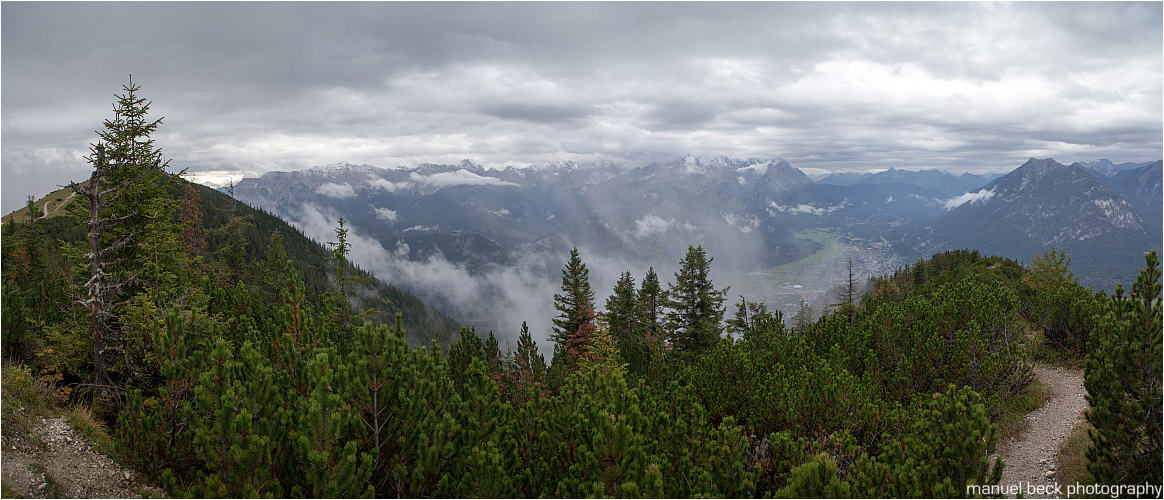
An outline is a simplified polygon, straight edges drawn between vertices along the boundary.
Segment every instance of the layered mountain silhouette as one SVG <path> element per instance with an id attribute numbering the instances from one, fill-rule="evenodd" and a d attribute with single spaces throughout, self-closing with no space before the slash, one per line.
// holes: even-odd
<path id="1" fill-rule="evenodd" d="M 888 240 L 903 257 L 912 258 L 961 247 L 1027 261 L 1053 247 L 1072 254 L 1077 273 L 1090 283 L 1110 289 L 1115 279 L 1126 281 L 1142 264 L 1142 252 L 1160 245 L 1160 162 L 1124 169 L 1103 181 L 1080 164 L 1065 166 L 1050 159 L 1032 159 L 1010 173 L 994 179 L 970 174 L 956 176 L 939 170 L 915 171 L 895 170 L 815 182 L 783 159 L 687 157 L 632 169 L 610 163 L 591 165 L 560 163 L 525 168 L 487 169 L 466 160 L 457 165 L 425 164 L 411 169 L 344 164 L 293 172 L 272 172 L 256 179 L 243 179 L 233 190 L 238 198 L 296 222 L 312 211 L 343 217 L 360 233 L 380 241 L 385 248 L 406 249 L 409 259 L 422 260 L 438 256 L 473 270 L 511 262 L 516 253 L 528 250 L 561 251 L 577 244 L 628 262 L 651 264 L 680 255 L 688 244 L 703 245 L 718 263 L 746 271 L 794 262 L 819 250 L 821 244 L 795 236 L 802 230 L 824 228 L 857 237 Z"/>
<path id="2" fill-rule="evenodd" d="M 1152 162 L 1141 163 L 1127 162 L 1116 164 L 1106 159 L 1086 162 L 1077 162 L 1073 164 L 1081 167 L 1100 178 L 1110 177 L 1126 170 L 1137 169 L 1151 164 Z"/>

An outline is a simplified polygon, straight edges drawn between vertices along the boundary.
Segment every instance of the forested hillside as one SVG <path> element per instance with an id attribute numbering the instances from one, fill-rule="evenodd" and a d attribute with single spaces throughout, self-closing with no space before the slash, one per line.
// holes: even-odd
<path id="1" fill-rule="evenodd" d="M 267 260 L 269 252 L 278 251 L 273 244 L 278 239 L 287 258 L 303 280 L 305 300 L 316 302 L 330 287 L 329 278 L 335 267 L 327 260 L 333 255 L 324 245 L 307 237 L 300 231 L 268 212 L 247 206 L 214 189 L 175 177 L 166 180 L 165 193 L 180 204 L 178 219 L 182 226 L 180 241 L 190 255 L 203 257 L 202 270 L 215 272 L 215 284 L 240 282 L 252 288 L 260 286 L 264 277 L 261 267 L 249 264 Z M 30 210 L 25 208 L 4 219 L 3 234 L 6 243 L 14 248 L 30 248 L 28 281 L 68 286 L 65 281 L 54 280 L 67 269 L 61 269 L 60 252 L 85 241 L 87 208 L 71 202 L 61 213 L 31 220 L 22 216 Z M 391 322 L 398 311 L 406 317 L 405 326 L 411 332 L 410 341 L 415 345 L 425 345 L 435 336 L 450 336 L 460 328 L 455 321 L 413 295 L 376 279 L 356 266 L 350 270 L 363 278 L 361 292 L 354 299 L 356 309 L 370 308 L 376 320 Z M 27 328 L 14 318 L 6 326 L 5 354 L 13 354 L 8 343 L 23 342 Z M 52 195 L 65 199 L 76 198 L 67 187 Z M 15 314 L 40 314 L 39 307 Z M 45 296 L 65 297 L 58 292 L 44 291 Z M 241 269 L 231 276 L 232 271 L 223 271 L 233 265 Z M 47 198 L 34 203 L 36 207 L 52 201 Z"/>
<path id="2" fill-rule="evenodd" d="M 116 458 L 164 486 L 170 496 L 273 497 L 968 497 L 968 486 L 997 484 L 1004 463 L 991 460 L 1000 423 L 1023 415 L 1020 406 L 1032 387 L 1032 359 L 1043 349 L 1085 360 L 1095 436 L 1090 469 L 1097 482 L 1161 482 L 1161 338 L 1160 271 L 1154 250 L 1129 296 L 1094 294 L 1073 277 L 1067 255 L 1049 251 L 1027 266 L 965 249 L 939 254 L 875 281 L 875 292 L 858 301 L 851 282 L 820 319 L 788 321 L 758 302 L 729 303 L 730 290 L 716 287 L 708 277 L 715 255 L 690 245 L 673 276 L 623 274 L 606 304 L 596 304 L 588 269 L 575 248 L 562 268 L 561 293 L 554 296 L 553 357 L 546 361 L 526 327 L 512 351 L 470 329 L 439 342 L 450 321 L 409 296 L 373 284 L 349 265 L 346 228 L 340 219 L 329 252 L 267 215 L 165 174 L 160 152 L 149 138 L 160 122 L 144 119 L 149 105 L 128 86 L 91 157 L 95 172 L 88 185 L 76 184 L 72 215 L 3 224 L 3 356 L 39 377 L 62 399 L 93 407 L 111 427 Z M 370 289 L 379 293 L 377 301 L 361 300 Z M 13 409 L 4 404 L 5 433 Z"/>

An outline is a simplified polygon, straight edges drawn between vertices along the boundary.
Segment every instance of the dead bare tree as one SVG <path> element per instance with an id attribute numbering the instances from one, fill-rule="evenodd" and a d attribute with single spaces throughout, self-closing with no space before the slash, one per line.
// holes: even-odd
<path id="1" fill-rule="evenodd" d="M 111 243 L 104 245 L 103 238 L 109 228 L 137 215 L 137 209 L 123 214 L 102 215 L 117 199 L 124 190 L 140 180 L 153 170 L 160 169 L 160 158 L 156 159 L 151 168 L 144 168 L 133 178 L 115 186 L 102 188 L 102 181 L 105 177 L 123 167 L 121 162 L 107 162 L 104 143 L 98 143 L 94 148 L 93 162 L 95 167 L 87 183 L 70 182 L 68 186 L 89 201 L 88 239 L 90 252 L 84 256 L 88 260 L 89 278 L 85 285 L 88 295 L 77 301 L 89 309 L 92 322 L 92 342 L 95 385 L 106 388 L 106 392 L 114 388 L 109 379 L 106 355 L 111 337 L 117 334 L 115 323 L 115 309 L 124 304 L 126 300 L 120 300 L 122 288 L 133 281 L 135 275 L 115 277 L 107 271 L 122 260 L 111 258 L 131 242 L 135 233 L 132 229 Z"/>

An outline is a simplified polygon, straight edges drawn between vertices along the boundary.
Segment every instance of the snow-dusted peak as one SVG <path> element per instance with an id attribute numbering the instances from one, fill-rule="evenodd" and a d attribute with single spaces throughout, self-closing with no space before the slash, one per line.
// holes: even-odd
<path id="1" fill-rule="evenodd" d="M 741 175 L 753 174 L 764 175 L 770 166 L 788 166 L 787 162 L 780 158 L 769 159 L 757 158 L 735 158 L 724 156 L 699 156 L 687 155 L 669 164 L 684 175 L 711 175 L 714 171 L 716 175 L 723 174 Z"/>
<path id="2" fill-rule="evenodd" d="M 306 170 L 306 173 L 318 175 L 328 175 L 340 172 L 347 172 L 351 171 L 360 172 L 375 172 L 383 169 L 374 165 L 368 164 L 355 164 L 343 162 L 320 166 L 316 166 Z"/>
<path id="3" fill-rule="evenodd" d="M 460 168 L 466 170 L 474 172 L 481 172 L 485 170 L 485 168 L 469 159 L 463 159 L 460 163 Z"/>
<path id="4" fill-rule="evenodd" d="M 629 170 L 630 168 L 620 163 L 609 160 L 604 160 L 594 163 L 580 163 L 573 160 L 559 160 L 551 162 L 531 164 L 528 169 L 538 171 L 572 171 L 592 169 L 604 169 Z"/>

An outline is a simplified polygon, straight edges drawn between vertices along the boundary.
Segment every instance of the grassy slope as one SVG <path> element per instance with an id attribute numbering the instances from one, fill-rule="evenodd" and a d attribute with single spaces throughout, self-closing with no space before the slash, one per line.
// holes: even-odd
<path id="1" fill-rule="evenodd" d="M 34 210 L 36 217 L 45 218 L 45 207 L 47 204 L 47 217 L 51 218 L 61 216 L 69 213 L 65 209 L 67 206 L 84 198 L 78 198 L 68 186 L 49 193 L 49 194 L 34 202 Z M 29 217 L 27 205 L 15 211 L 0 218 L 0 222 L 5 224 L 14 221 L 27 221 Z"/>

